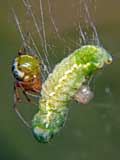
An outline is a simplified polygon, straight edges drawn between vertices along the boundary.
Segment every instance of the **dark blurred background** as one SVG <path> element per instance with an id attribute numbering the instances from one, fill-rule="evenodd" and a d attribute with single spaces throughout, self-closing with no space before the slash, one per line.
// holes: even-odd
<path id="1" fill-rule="evenodd" d="M 113 64 L 107 67 L 96 75 L 95 79 L 92 83 L 95 95 L 94 99 L 86 106 L 73 103 L 71 105 L 71 109 L 65 126 L 58 135 L 54 138 L 52 142 L 48 144 L 41 144 L 35 140 L 30 131 L 26 128 L 24 126 L 13 111 L 13 79 L 11 73 L 11 62 L 17 54 L 17 50 L 21 45 L 21 40 L 12 17 L 10 8 L 12 5 L 19 9 L 20 13 L 23 13 L 21 2 L 16 1 L 14 0 L 10 2 L 0 0 L 0 51 L 1 55 L 0 62 L 0 74 L 1 72 L 0 81 L 0 119 L 0 160 L 25 160 L 41 159 L 44 160 L 81 160 L 120 160 L 120 87 L 120 61 L 120 1 L 106 0 L 96 0 L 96 6 L 96 11 L 94 16 L 100 40 L 105 48 L 114 56 Z M 51 0 L 51 5 L 53 8 L 53 15 L 59 28 L 63 35 L 68 36 L 75 32 L 73 25 L 76 20 L 73 19 L 73 12 L 70 10 L 71 6 L 78 7 L 78 0 L 61 0 L 53 1 Z M 31 119 L 37 110 L 37 109 L 24 103 L 19 105 L 18 106 L 26 118 Z M 56 52 L 57 57 L 61 56 L 63 59 L 64 55 L 61 52 L 62 45 Z M 44 4 L 44 13 L 48 12 Z M 60 59 L 52 61 L 54 65 Z M 49 32 L 49 26 L 48 28 L 48 34 Z M 49 36 L 52 36 L 52 32 L 50 35 Z"/>

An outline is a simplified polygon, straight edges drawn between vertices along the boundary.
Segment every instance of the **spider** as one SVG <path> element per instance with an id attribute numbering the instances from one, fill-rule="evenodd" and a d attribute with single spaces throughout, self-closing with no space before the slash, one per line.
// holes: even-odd
<path id="1" fill-rule="evenodd" d="M 39 94 L 41 89 L 41 85 L 40 68 L 40 60 L 31 53 L 27 52 L 24 48 L 24 50 L 19 49 L 18 51 L 18 55 L 14 60 L 12 64 L 12 72 L 14 79 L 14 106 L 13 104 L 14 109 L 18 116 L 23 122 L 26 126 L 29 126 L 27 122 L 24 119 L 18 110 L 17 106 L 17 102 L 21 102 L 22 101 L 19 95 L 19 91 L 18 88 L 21 88 L 23 93 L 24 94 L 26 98 L 29 103 L 34 104 L 28 96 L 29 95 L 38 96 L 35 94 L 35 95 L 31 93 L 36 93 Z"/>

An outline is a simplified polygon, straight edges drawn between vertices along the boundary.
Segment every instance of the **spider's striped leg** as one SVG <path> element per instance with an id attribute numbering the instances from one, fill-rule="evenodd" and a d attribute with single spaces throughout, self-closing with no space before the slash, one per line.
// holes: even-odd
<path id="1" fill-rule="evenodd" d="M 38 106 L 38 104 L 34 102 L 28 97 L 29 93 L 28 91 L 27 93 L 27 91 L 23 89 L 23 94 L 24 94 L 27 101 L 29 103 L 33 105 Z"/>
<path id="2" fill-rule="evenodd" d="M 14 99 L 13 108 L 17 115 L 26 127 L 30 128 L 30 125 L 28 123 L 23 117 L 19 111 L 17 107 L 17 102 L 20 102 L 17 100 L 21 100 L 19 96 L 18 97 L 19 93 L 18 95 L 18 89 L 15 81 L 14 86 Z"/>

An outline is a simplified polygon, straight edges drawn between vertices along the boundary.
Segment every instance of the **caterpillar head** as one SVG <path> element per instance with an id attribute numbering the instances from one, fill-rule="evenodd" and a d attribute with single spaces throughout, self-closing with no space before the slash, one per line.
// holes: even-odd
<path id="1" fill-rule="evenodd" d="M 95 63 L 97 68 L 101 68 L 106 64 L 111 64 L 112 62 L 112 57 L 104 48 L 100 47 L 96 47 L 96 51 L 97 50 L 95 55 L 94 58 L 94 63 Z"/>
<path id="2" fill-rule="evenodd" d="M 104 48 L 97 46 L 89 45 L 87 45 L 80 48 L 80 49 L 75 52 L 79 52 L 79 54 L 76 54 L 76 59 L 82 64 L 88 65 L 92 65 L 94 67 L 96 68 L 94 69 L 101 68 L 106 64 L 111 64 L 112 62 L 112 57 Z"/>

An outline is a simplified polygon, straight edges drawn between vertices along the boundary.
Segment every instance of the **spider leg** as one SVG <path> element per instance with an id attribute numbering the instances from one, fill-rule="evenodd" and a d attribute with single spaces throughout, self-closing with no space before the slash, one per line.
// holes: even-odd
<path id="1" fill-rule="evenodd" d="M 16 101 L 21 102 L 22 101 L 19 95 L 18 88 L 16 82 L 14 82 L 14 93 L 16 97 Z"/>
<path id="2" fill-rule="evenodd" d="M 31 93 L 26 91 L 26 94 L 32 97 L 39 98 L 40 96 L 41 95 L 33 94 Z"/>
<path id="3" fill-rule="evenodd" d="M 29 103 L 33 105 L 38 106 L 38 104 L 32 101 L 31 100 L 28 96 L 29 94 L 28 95 L 29 91 L 28 93 L 27 91 L 23 89 L 23 93 L 25 96 L 28 102 Z"/>
<path id="4" fill-rule="evenodd" d="M 23 123 L 26 127 L 31 128 L 27 121 L 26 121 L 20 113 L 17 107 L 17 102 L 20 102 L 18 101 L 19 97 L 18 94 L 19 96 L 18 91 L 16 84 L 15 82 L 14 84 L 14 99 L 13 108 L 19 118 Z"/>
<path id="5" fill-rule="evenodd" d="M 29 93 L 27 89 L 26 91 L 26 88 L 21 85 L 23 84 L 19 83 L 19 87 L 21 88 L 24 95 L 28 103 L 33 105 L 38 106 L 38 104 L 36 103 L 31 101 L 31 100 L 28 96 L 28 95 L 33 96 L 33 94 Z M 17 87 L 17 86 L 16 85 L 16 87 Z M 35 95 L 34 96 L 35 98 Z M 37 96 L 37 98 L 38 98 L 38 97 Z"/>

